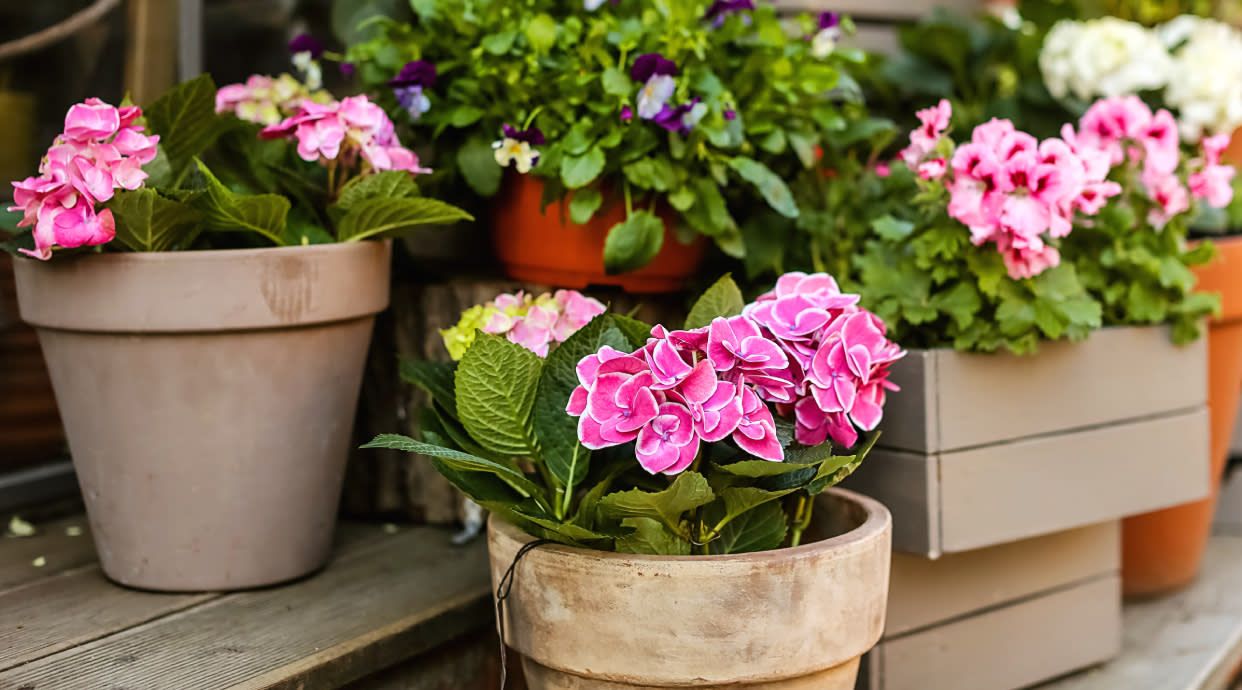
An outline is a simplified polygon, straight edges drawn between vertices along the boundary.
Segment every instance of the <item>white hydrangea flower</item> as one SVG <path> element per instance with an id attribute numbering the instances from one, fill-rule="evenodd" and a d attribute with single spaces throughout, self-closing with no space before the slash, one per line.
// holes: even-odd
<path id="1" fill-rule="evenodd" d="M 1181 137 L 1187 142 L 1197 142 L 1206 134 L 1229 133 L 1242 126 L 1242 32 L 1220 22 L 1183 15 L 1160 27 L 1157 32 L 1173 52 L 1172 75 L 1164 95 L 1166 104 L 1177 110 Z"/>
<path id="2" fill-rule="evenodd" d="M 1158 35 L 1138 24 L 1110 17 L 1083 22 L 1059 21 L 1048 33 L 1040 54 L 1040 68 L 1049 92 L 1058 99 L 1071 94 L 1080 100 L 1119 96 L 1163 88 L 1168 82 L 1172 69 L 1172 59 Z"/>

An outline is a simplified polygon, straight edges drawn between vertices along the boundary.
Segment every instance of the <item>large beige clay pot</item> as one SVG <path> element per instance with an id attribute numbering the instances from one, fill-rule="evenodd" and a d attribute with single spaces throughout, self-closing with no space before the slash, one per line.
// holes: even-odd
<path id="1" fill-rule="evenodd" d="M 506 640 L 522 657 L 529 690 L 611 690 L 678 687 L 781 690 L 853 690 L 860 656 L 879 641 L 885 618 L 890 558 L 891 519 L 887 509 L 874 500 L 835 488 L 820 497 L 810 542 L 795 548 L 726 556 L 643 556 L 546 545 L 530 550 L 518 563 L 505 607 Z M 533 538 L 494 516 L 489 523 L 489 550 L 493 584 L 498 584 L 519 549 Z"/>
<path id="2" fill-rule="evenodd" d="M 47 362 L 103 569 L 114 581 L 139 588 L 174 591 L 226 590 L 266 585 L 302 576 L 322 566 L 328 557 L 363 368 L 374 317 L 388 305 L 390 243 L 365 242 L 285 248 L 57 257 L 51 261 L 17 260 L 15 265 L 21 316 L 36 327 Z"/>

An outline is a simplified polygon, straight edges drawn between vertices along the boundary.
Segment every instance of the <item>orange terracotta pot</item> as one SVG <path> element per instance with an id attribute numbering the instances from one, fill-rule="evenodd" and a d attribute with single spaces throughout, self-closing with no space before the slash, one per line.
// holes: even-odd
<path id="1" fill-rule="evenodd" d="M 504 189 L 493 205 L 492 234 L 496 254 L 509 277 L 519 281 L 580 289 L 593 285 L 618 286 L 631 293 L 655 293 L 680 291 L 702 263 L 708 245 L 702 236 L 689 245 L 678 242 L 671 233 L 674 223 L 672 212 L 663 208 L 657 212 L 666 225 L 665 241 L 660 251 L 649 264 L 632 272 L 616 275 L 606 275 L 603 262 L 604 243 L 610 228 L 624 219 L 624 207 L 606 194 L 603 206 L 586 225 L 576 225 L 569 220 L 568 198 L 541 208 L 543 181 L 528 175 L 513 175 L 506 179 Z"/>
<path id="2" fill-rule="evenodd" d="M 1127 596 L 1148 596 L 1166 593 L 1188 585 L 1197 576 L 1210 532 L 1218 493 L 1236 419 L 1242 387 L 1242 236 L 1214 240 L 1220 254 L 1212 264 L 1196 269 L 1199 290 L 1222 294 L 1222 316 L 1211 322 L 1208 335 L 1209 370 L 1208 375 L 1212 495 L 1204 500 L 1126 519 L 1123 523 L 1123 588 Z"/>
<path id="3" fill-rule="evenodd" d="M 1238 128 L 1233 134 L 1229 148 L 1225 152 L 1224 157 L 1225 161 L 1235 166 L 1242 167 L 1242 128 Z"/>

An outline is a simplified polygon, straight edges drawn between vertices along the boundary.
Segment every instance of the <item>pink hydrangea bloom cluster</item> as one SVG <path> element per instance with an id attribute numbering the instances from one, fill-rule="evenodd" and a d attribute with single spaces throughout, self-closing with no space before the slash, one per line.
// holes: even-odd
<path id="1" fill-rule="evenodd" d="M 274 78 L 266 75 L 252 75 L 243 83 L 231 84 L 218 88 L 215 109 L 217 113 L 229 113 L 242 120 L 267 126 L 276 124 L 298 112 L 303 101 L 309 99 L 318 102 L 328 102 L 332 98 L 324 91 L 312 92 L 307 86 L 291 75 L 286 73 Z"/>
<path id="2" fill-rule="evenodd" d="M 885 336 L 885 326 L 875 315 L 857 306 L 858 296 L 842 293 L 828 274 L 791 273 L 781 277 L 774 289 L 746 307 L 741 315 L 716 319 L 707 327 L 673 332 L 656 325 L 646 345 L 630 355 L 607 347 L 581 360 L 577 368 L 579 381 L 566 410 L 579 418 L 579 438 L 586 448 L 597 449 L 633 442 L 638 463 L 650 473 L 677 474 L 693 464 L 702 444 L 730 439 L 748 454 L 771 461 L 783 461 L 785 452 L 777 435 L 773 411 L 795 421 L 795 439 L 805 445 L 819 445 L 829 438 L 848 447 L 858 442 L 858 428 L 873 430 L 880 422 L 886 391 L 897 389 L 888 379 L 889 366 L 906 353 Z"/>
<path id="3" fill-rule="evenodd" d="M 403 170 L 415 174 L 432 172 L 421 166 L 417 154 L 401 145 L 394 132 L 394 125 L 382 108 L 371 102 L 364 94 L 345 98 L 338 102 L 318 103 L 308 99 L 302 101 L 297 114 L 262 130 L 262 136 L 269 139 L 296 138 L 298 155 L 306 161 L 330 164 L 339 161 L 346 165 L 356 164 L 359 157 L 371 171 Z"/>
<path id="4" fill-rule="evenodd" d="M 105 244 L 115 238 L 115 222 L 110 209 L 97 210 L 97 205 L 110 200 L 117 189 L 135 190 L 141 187 L 147 175 L 141 167 L 153 160 L 157 153 L 158 136 L 147 136 L 136 122 L 143 114 L 137 106 L 115 107 L 94 97 L 70 108 L 66 116 L 64 129 L 44 156 L 37 176 L 13 183 L 15 204 L 9 210 L 22 211 L 23 217 L 17 227 L 33 227 L 34 250 L 20 250 L 26 254 L 45 261 L 51 257 L 53 248 L 70 248 Z"/>
<path id="5" fill-rule="evenodd" d="M 952 112 L 946 100 L 934 108 L 918 112 L 922 125 L 909 135 L 911 144 L 900 157 L 925 180 L 942 180 L 949 192 L 948 214 L 970 228 L 972 243 L 980 246 L 991 242 L 1001 254 L 1012 279 L 1030 278 L 1060 263 L 1060 253 L 1048 240 L 1070 234 L 1076 214 L 1096 215 L 1109 197 L 1119 194 L 1122 187 L 1106 179 L 1110 169 L 1107 160 L 1098 149 L 1055 138 L 1042 140 L 1016 129 L 1010 120 L 994 119 L 975 128 L 969 142 L 955 148 L 949 143 L 940 143 Z M 948 157 L 929 157 L 942 150 L 952 151 Z M 1176 129 L 1174 125 L 1173 142 L 1176 147 Z"/>
<path id="6" fill-rule="evenodd" d="M 1173 218 L 1190 210 L 1192 197 L 1202 199 L 1211 206 L 1221 207 L 1229 204 L 1232 198 L 1233 167 L 1219 163 L 1221 155 L 1228 143 L 1228 135 L 1207 138 L 1202 142 L 1204 157 L 1190 163 L 1193 171 L 1184 185 L 1181 176 L 1182 161 L 1177 122 L 1169 111 L 1162 109 L 1154 112 L 1136 95 L 1103 99 L 1093 104 L 1081 119 L 1077 131 L 1067 123 L 1061 135 L 1079 155 L 1095 160 L 1097 165 L 1110 169 L 1120 166 L 1134 166 L 1138 171 L 1144 193 L 1155 205 L 1149 213 L 1148 222 L 1159 229 Z"/>
<path id="7" fill-rule="evenodd" d="M 585 296 L 575 290 L 558 290 L 552 295 L 542 295 L 532 301 L 522 293 L 500 295 L 484 308 L 490 312 L 481 330 L 486 333 L 505 336 L 509 341 L 520 345 L 542 357 L 546 357 L 552 343 L 562 343 L 597 316 L 605 311 L 606 307 L 596 299 Z"/>

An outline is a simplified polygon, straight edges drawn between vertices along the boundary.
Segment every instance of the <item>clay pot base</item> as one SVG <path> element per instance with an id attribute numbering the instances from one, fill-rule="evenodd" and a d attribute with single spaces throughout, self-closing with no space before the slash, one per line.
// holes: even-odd
<path id="1" fill-rule="evenodd" d="M 637 685 L 586 678 L 545 667 L 530 659 L 523 657 L 523 669 L 529 690 L 657 690 L 670 687 L 693 687 L 702 690 L 732 690 L 736 689 L 771 690 L 854 690 L 859 663 L 857 658 L 823 671 L 800 677 L 766 682 L 719 685 L 667 686 Z"/>

